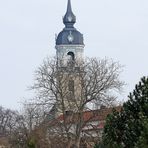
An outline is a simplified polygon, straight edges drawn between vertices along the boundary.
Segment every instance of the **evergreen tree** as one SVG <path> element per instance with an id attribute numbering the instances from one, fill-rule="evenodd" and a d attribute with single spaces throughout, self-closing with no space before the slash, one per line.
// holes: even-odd
<path id="1" fill-rule="evenodd" d="M 142 122 L 143 124 L 143 130 L 141 132 L 141 136 L 140 136 L 138 141 L 135 147 L 136 148 L 147 148 L 148 146 L 148 119 L 146 119 L 144 118 Z"/>
<path id="2" fill-rule="evenodd" d="M 104 143 L 97 143 L 99 144 L 95 144 L 94 148 L 105 148 L 103 144 Z"/>
<path id="3" fill-rule="evenodd" d="M 122 148 L 133 148 L 137 145 L 142 145 L 144 142 L 148 148 L 147 139 L 147 135 L 146 131 L 147 131 L 148 111 L 148 77 L 143 77 L 139 83 L 140 84 L 136 85 L 135 89 L 129 96 L 129 100 L 125 103 L 124 104 L 122 109 L 120 112 L 112 111 L 114 112 L 110 115 L 109 115 L 106 121 L 106 125 L 104 129 L 103 140 L 105 146 L 106 144 L 106 147 L 113 148 L 117 148 L 115 147 Z M 137 143 L 138 140 L 138 144 Z"/>

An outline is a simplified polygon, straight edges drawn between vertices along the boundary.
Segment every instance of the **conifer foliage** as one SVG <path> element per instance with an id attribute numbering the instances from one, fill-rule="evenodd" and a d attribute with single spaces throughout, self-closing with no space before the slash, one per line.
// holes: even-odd
<path id="1" fill-rule="evenodd" d="M 107 117 L 106 123 L 103 136 L 103 142 L 106 147 L 113 148 L 147 148 L 148 146 L 148 77 L 143 77 L 139 83 L 135 88 L 132 94 L 130 92 L 129 99 L 126 103 L 124 103 L 122 110 L 118 112 L 114 110 L 112 114 Z"/>

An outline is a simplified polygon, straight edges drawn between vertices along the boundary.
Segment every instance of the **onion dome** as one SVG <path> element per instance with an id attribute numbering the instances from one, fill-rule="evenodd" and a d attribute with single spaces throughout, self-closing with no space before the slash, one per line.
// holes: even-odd
<path id="1" fill-rule="evenodd" d="M 73 25 L 75 24 L 76 20 L 76 18 L 72 11 L 71 4 L 71 0 L 68 0 L 67 9 L 65 16 L 63 18 L 63 23 L 65 24 L 65 28 L 58 34 L 56 41 L 56 45 L 70 45 L 68 44 L 77 45 L 84 45 L 83 40 L 83 36 L 80 32 L 75 29 Z"/>
<path id="2" fill-rule="evenodd" d="M 76 19 L 76 18 L 72 11 L 71 5 L 71 1 L 69 0 L 68 0 L 67 9 L 67 11 L 64 17 L 63 18 L 63 22 L 67 28 L 72 27 L 73 27 L 74 23 L 75 25 Z"/>

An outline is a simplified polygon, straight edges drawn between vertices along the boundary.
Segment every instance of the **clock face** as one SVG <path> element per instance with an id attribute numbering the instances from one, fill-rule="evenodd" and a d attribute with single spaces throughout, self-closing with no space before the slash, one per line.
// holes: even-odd
<path id="1" fill-rule="evenodd" d="M 69 34 L 71 35 L 68 35 L 68 40 L 69 42 L 73 42 L 74 38 L 73 35 Z"/>
<path id="2" fill-rule="evenodd" d="M 68 17 L 68 21 L 71 22 L 72 20 L 72 16 L 70 14 Z"/>

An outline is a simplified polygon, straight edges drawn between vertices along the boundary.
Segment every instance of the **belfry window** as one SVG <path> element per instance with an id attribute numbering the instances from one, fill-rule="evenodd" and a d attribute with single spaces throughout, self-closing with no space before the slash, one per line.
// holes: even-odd
<path id="1" fill-rule="evenodd" d="M 75 56 L 73 52 L 68 52 L 67 55 L 69 56 L 69 60 L 75 61 L 73 60 L 75 60 Z"/>
<path id="2" fill-rule="evenodd" d="M 67 53 L 68 57 L 68 63 L 67 64 L 72 67 L 74 66 L 75 56 L 73 52 L 69 52 Z"/>

